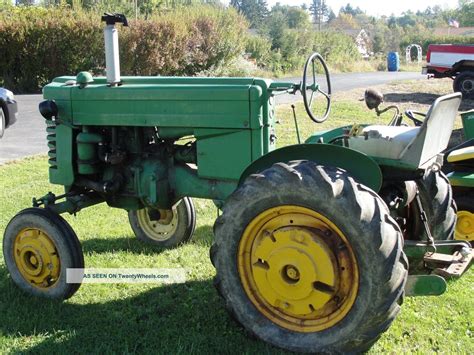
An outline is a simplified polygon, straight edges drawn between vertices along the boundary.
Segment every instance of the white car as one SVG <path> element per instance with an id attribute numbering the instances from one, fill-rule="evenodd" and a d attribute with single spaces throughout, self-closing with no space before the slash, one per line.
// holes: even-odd
<path id="1" fill-rule="evenodd" d="M 0 139 L 4 133 L 6 128 L 7 128 L 16 122 L 17 118 L 18 111 L 17 107 L 17 103 L 12 92 L 4 88 L 0 88 Z"/>

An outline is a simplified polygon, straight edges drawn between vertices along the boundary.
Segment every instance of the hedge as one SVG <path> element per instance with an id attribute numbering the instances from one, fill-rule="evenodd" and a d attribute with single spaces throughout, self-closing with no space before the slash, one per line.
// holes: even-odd
<path id="1" fill-rule="evenodd" d="M 39 92 L 43 86 L 56 76 L 65 75 L 75 75 L 80 71 L 86 70 L 98 74 L 104 74 L 105 58 L 103 38 L 103 25 L 100 21 L 100 14 L 74 11 L 64 8 L 19 7 L 0 12 L 0 84 L 17 93 L 30 93 Z M 122 75 L 193 75 L 201 71 L 226 64 L 244 51 L 247 22 L 235 10 L 208 6 L 192 6 L 149 18 L 129 21 L 130 27 L 120 28 L 121 68 Z"/>
<path id="2" fill-rule="evenodd" d="M 420 35 L 410 36 L 402 41 L 400 45 L 400 50 L 404 53 L 407 46 L 411 44 L 417 44 L 421 45 L 423 51 L 423 55 L 426 55 L 428 48 L 429 44 L 449 44 L 470 45 L 474 44 L 474 36 L 440 36 L 432 35 L 428 36 L 421 34 Z"/>

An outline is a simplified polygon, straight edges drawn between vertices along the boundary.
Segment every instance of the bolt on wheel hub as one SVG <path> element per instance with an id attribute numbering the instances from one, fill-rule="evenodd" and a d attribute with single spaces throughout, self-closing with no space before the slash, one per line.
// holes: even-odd
<path id="1" fill-rule="evenodd" d="M 238 261 L 239 272 L 245 291 L 256 308 L 269 319 L 285 328 L 302 332 L 310 332 L 326 329 L 334 325 L 346 315 L 354 303 L 358 285 L 358 273 L 354 255 L 346 238 L 331 222 L 317 212 L 298 206 L 280 206 L 263 212 L 252 220 L 244 232 L 239 246 Z"/>

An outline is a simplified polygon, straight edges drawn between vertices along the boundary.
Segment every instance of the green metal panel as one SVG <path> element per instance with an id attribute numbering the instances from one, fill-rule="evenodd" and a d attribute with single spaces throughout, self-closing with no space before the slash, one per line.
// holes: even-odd
<path id="1" fill-rule="evenodd" d="M 293 160 L 310 160 L 322 165 L 337 167 L 347 170 L 355 179 L 377 192 L 380 188 L 382 184 L 382 173 L 376 162 L 371 158 L 364 154 L 357 151 L 339 146 L 326 144 L 302 144 L 300 145 L 294 145 L 281 148 L 263 156 L 246 168 L 240 178 L 240 184 L 244 181 L 246 177 L 253 173 L 265 170 L 278 162 L 287 162 Z"/>
<path id="2" fill-rule="evenodd" d="M 238 185 L 238 181 L 236 180 L 231 181 L 210 179 L 206 179 L 198 176 L 196 170 L 184 165 L 182 166 L 176 166 L 171 169 L 170 174 L 170 183 L 175 195 L 175 199 L 178 200 L 184 197 L 189 196 L 199 198 L 218 200 L 223 201 L 235 191 Z"/>
<path id="3" fill-rule="evenodd" d="M 470 110 L 461 114 L 465 136 L 466 140 L 473 139 L 474 137 L 474 110 Z"/>
<path id="4" fill-rule="evenodd" d="M 344 133 L 352 128 L 352 124 L 347 126 L 339 127 L 334 129 L 318 132 L 317 132 L 308 138 L 308 139 L 304 142 L 308 144 L 311 143 L 328 143 L 332 140 L 336 138 L 344 135 Z"/>
<path id="5" fill-rule="evenodd" d="M 70 127 L 60 123 L 55 129 L 55 145 L 56 149 L 55 166 L 50 166 L 49 173 L 51 183 L 68 186 L 73 184 L 74 180 L 74 171 L 72 162 L 73 156 L 73 129 Z M 48 143 L 51 144 L 52 140 Z"/>
<path id="6" fill-rule="evenodd" d="M 452 172 L 447 175 L 447 176 L 452 186 L 469 187 L 470 187 L 474 188 L 474 173 L 470 172 Z"/>
<path id="7" fill-rule="evenodd" d="M 237 130 L 207 129 L 205 130 L 196 130 L 195 133 L 197 140 L 197 159 L 198 173 L 199 177 L 216 179 L 233 180 L 238 180 L 242 172 L 252 161 L 252 136 L 250 130 Z"/>
<path id="8" fill-rule="evenodd" d="M 409 275 L 405 287 L 405 296 L 437 296 L 442 294 L 446 291 L 447 285 L 445 279 L 437 275 Z"/>

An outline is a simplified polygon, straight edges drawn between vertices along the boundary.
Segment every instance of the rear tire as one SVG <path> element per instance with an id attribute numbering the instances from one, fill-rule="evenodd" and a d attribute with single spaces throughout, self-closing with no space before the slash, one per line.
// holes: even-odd
<path id="1" fill-rule="evenodd" d="M 448 240 L 453 238 L 456 221 L 456 205 L 453 199 L 452 189 L 448 179 L 444 173 L 438 170 L 428 169 L 421 180 L 417 181 L 421 202 L 426 213 L 431 234 L 435 240 Z M 414 228 L 412 234 L 414 239 L 419 240 L 427 240 L 427 235 L 419 216 L 419 212 L 415 200 L 411 203 L 413 208 Z"/>
<path id="2" fill-rule="evenodd" d="M 461 92 L 463 96 L 464 99 L 474 99 L 474 71 L 464 71 L 466 72 L 462 72 L 454 79 L 453 86 L 453 90 L 456 92 Z"/>
<path id="3" fill-rule="evenodd" d="M 260 173 L 249 176 L 244 182 L 227 200 L 222 214 L 214 224 L 215 242 L 211 250 L 211 260 L 217 271 L 215 284 L 232 316 L 252 334 L 269 343 L 291 351 L 335 353 L 344 352 L 359 352 L 368 349 L 392 323 L 399 311 L 407 275 L 406 262 L 404 258 L 402 234 L 397 224 L 390 216 L 387 206 L 375 192 L 353 180 L 343 169 L 320 166 L 310 161 L 295 161 L 287 164 L 279 163 Z M 310 296 L 300 299 L 299 292 L 308 292 Z M 329 275 L 338 274 L 331 282 Z M 329 280 L 321 281 L 326 276 Z"/>
<path id="4" fill-rule="evenodd" d="M 139 240 L 158 246 L 168 248 L 175 247 L 188 241 L 192 236 L 194 232 L 196 224 L 196 212 L 192 200 L 186 197 L 176 203 L 171 210 L 153 210 L 146 208 L 136 211 L 129 211 L 128 215 L 130 224 L 134 233 Z M 152 215 L 155 211 L 157 216 Z"/>

